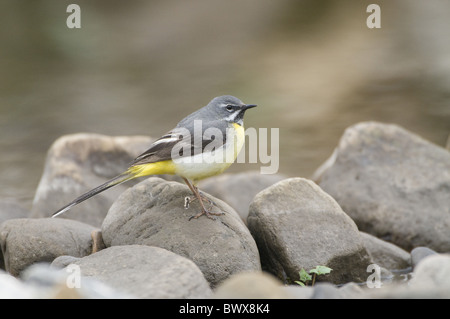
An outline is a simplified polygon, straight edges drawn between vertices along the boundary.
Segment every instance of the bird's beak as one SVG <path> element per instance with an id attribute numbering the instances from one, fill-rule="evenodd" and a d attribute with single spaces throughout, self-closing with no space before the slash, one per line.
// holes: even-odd
<path id="1" fill-rule="evenodd" d="M 244 109 L 244 111 L 251 108 L 258 106 L 254 104 L 246 104 L 248 105 L 244 105 L 242 108 L 243 111 Z"/>

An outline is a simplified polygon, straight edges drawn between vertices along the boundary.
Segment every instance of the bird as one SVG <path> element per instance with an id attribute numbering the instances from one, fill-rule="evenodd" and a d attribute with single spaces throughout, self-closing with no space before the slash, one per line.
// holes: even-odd
<path id="1" fill-rule="evenodd" d="M 197 184 L 200 180 L 223 173 L 236 159 L 245 142 L 245 133 L 243 119 L 246 111 L 257 106 L 256 104 L 246 104 L 236 97 L 229 95 L 222 95 L 214 98 L 205 106 L 185 117 L 171 130 L 153 142 L 145 152 L 135 158 L 124 172 L 76 198 L 71 202 L 53 213 L 51 217 L 56 217 L 66 212 L 73 207 L 112 187 L 139 177 L 165 174 L 176 175 L 182 178 L 194 196 L 185 198 L 185 209 L 189 208 L 189 204 L 197 199 L 200 204 L 202 210 L 188 219 L 198 218 L 204 215 L 210 219 L 216 219 L 212 216 L 224 215 L 223 211 L 218 213 L 211 210 L 213 206 L 219 207 L 216 203 L 208 198 L 198 189 Z M 207 210 L 205 203 L 211 204 Z"/>

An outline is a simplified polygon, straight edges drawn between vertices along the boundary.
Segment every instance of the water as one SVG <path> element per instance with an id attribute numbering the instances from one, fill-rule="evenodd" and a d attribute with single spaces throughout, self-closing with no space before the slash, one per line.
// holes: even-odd
<path id="1" fill-rule="evenodd" d="M 122 2 L 100 1 L 77 1 L 82 10 L 82 29 L 70 30 L 65 26 L 67 1 L 28 1 L 6 0 L 0 4 L 0 148 L 0 197 L 17 198 L 29 206 L 41 175 L 47 150 L 55 139 L 64 134 L 90 132 L 112 135 L 147 135 L 158 137 L 173 127 L 181 118 L 204 105 L 216 95 L 233 94 L 245 102 L 260 105 L 246 115 L 246 127 L 280 128 L 280 174 L 309 177 L 332 152 L 345 128 L 360 121 L 373 120 L 398 124 L 439 145 L 445 145 L 450 131 L 450 43 L 442 40 L 450 30 L 450 23 L 442 12 L 448 12 L 449 3 L 434 0 L 424 5 L 419 1 L 378 1 L 382 9 L 382 29 L 370 31 L 365 24 L 367 3 L 323 1 L 320 5 L 313 1 L 248 1 L 241 3 L 190 1 L 185 3 L 165 1 L 140 1 Z M 260 164 L 234 164 L 229 172 L 259 169 Z"/>

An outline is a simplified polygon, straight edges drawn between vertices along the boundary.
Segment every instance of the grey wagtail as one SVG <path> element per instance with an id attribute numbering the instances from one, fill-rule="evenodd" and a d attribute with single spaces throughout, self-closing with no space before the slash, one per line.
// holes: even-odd
<path id="1" fill-rule="evenodd" d="M 126 171 L 97 187 L 80 196 L 53 214 L 52 217 L 56 217 L 78 204 L 107 189 L 135 178 L 151 175 L 169 174 L 181 176 L 185 182 L 200 204 L 201 212 L 193 216 L 188 220 L 205 215 L 209 218 L 214 219 L 211 215 L 222 215 L 223 213 L 214 213 L 210 211 L 213 205 L 218 206 L 197 189 L 197 182 L 205 178 L 220 174 L 234 162 L 245 141 L 243 122 L 244 113 L 247 109 L 257 106 L 252 104 L 245 104 L 237 98 L 229 95 L 225 95 L 213 99 L 205 106 L 181 120 L 176 127 L 152 143 L 149 149 L 137 157 L 130 165 Z M 191 199 L 185 198 L 185 208 L 189 207 Z M 211 206 L 207 210 L 203 201 L 209 202 Z"/>

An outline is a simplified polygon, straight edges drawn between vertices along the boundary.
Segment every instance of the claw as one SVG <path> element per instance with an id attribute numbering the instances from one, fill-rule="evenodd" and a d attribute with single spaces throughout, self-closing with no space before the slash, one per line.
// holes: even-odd
<path id="1" fill-rule="evenodd" d="M 203 192 L 199 191 L 199 194 L 202 200 L 203 201 L 207 201 L 210 205 L 209 209 L 210 211 L 213 207 L 214 206 L 220 210 L 222 212 L 220 213 L 211 213 L 211 212 L 209 213 L 215 215 L 219 216 L 229 212 L 224 211 L 221 207 L 219 207 L 217 203 L 216 203 L 205 195 L 204 194 Z"/>
<path id="2" fill-rule="evenodd" d="M 213 216 L 211 215 L 218 216 L 224 215 L 224 212 L 216 213 L 211 212 L 206 210 L 202 210 L 201 212 L 196 215 L 191 216 L 188 220 L 190 221 L 192 219 L 197 219 L 201 216 L 204 215 L 208 218 L 212 220 L 216 220 L 216 218 L 212 217 Z"/>
<path id="3" fill-rule="evenodd" d="M 225 215 L 225 211 L 224 211 L 212 200 L 207 197 L 201 192 L 199 192 L 200 198 L 203 202 L 208 202 L 210 206 L 209 207 L 208 209 L 203 209 L 202 207 L 202 211 L 196 215 L 190 216 L 189 220 L 193 219 L 197 219 L 201 216 L 204 215 L 210 219 L 214 220 L 217 219 L 211 216 L 218 216 Z M 185 203 L 184 205 L 185 209 L 188 209 L 191 202 L 197 200 L 197 197 L 187 197 L 189 196 L 185 197 Z M 211 210 L 214 206 L 218 208 L 221 212 L 211 212 Z"/>

